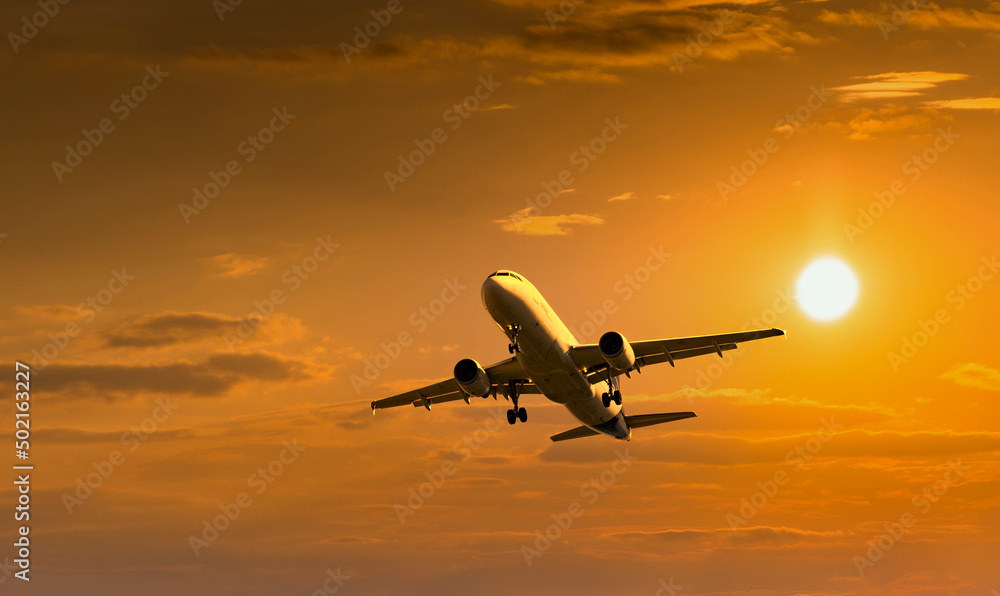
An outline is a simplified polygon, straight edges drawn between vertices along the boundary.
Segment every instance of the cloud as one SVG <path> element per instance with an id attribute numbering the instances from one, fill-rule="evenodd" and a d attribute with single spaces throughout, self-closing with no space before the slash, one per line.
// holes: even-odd
<path id="1" fill-rule="evenodd" d="M 833 87 L 832 90 L 841 92 L 841 100 L 848 102 L 869 99 L 881 99 L 914 96 L 920 95 L 927 90 L 932 89 L 940 83 L 967 79 L 969 75 L 958 73 L 942 73 L 931 71 L 917 71 L 913 72 L 890 72 L 853 78 L 868 81 L 837 87 Z"/>
<path id="2" fill-rule="evenodd" d="M 200 362 L 178 362 L 167 364 L 142 365 L 130 364 L 53 364 L 40 374 L 44 380 L 40 386 L 42 391 L 69 394 L 79 397 L 104 397 L 110 400 L 131 396 L 142 392 L 215 396 L 221 395 L 241 383 L 255 380 L 273 382 L 309 379 L 314 376 L 309 371 L 312 365 L 303 361 L 261 353 L 245 354 L 215 354 Z"/>
<path id="3" fill-rule="evenodd" d="M 345 80 L 414 73 L 422 79 L 444 76 L 457 66 L 486 62 L 511 64 L 515 79 L 537 85 L 558 82 L 617 84 L 623 82 L 622 69 L 663 68 L 680 71 L 696 61 L 699 65 L 735 60 L 749 54 L 790 55 L 801 45 L 819 43 L 777 7 L 737 11 L 717 2 L 687 1 L 624 3 L 580 2 L 571 16 L 558 22 L 550 22 L 551 3 L 518 0 L 494 4 L 482 3 L 469 5 L 461 12 L 478 17 L 447 33 L 412 19 L 406 31 L 393 27 L 390 36 L 379 37 L 346 61 L 341 46 L 329 43 L 327 31 L 349 31 L 371 15 L 344 11 L 335 16 L 310 23 L 309 31 L 282 31 L 253 42 L 223 34 L 211 47 L 191 42 L 180 50 L 188 67 L 290 77 L 300 80 Z"/>
<path id="4" fill-rule="evenodd" d="M 816 539 L 820 540 L 833 537 L 841 537 L 847 535 L 843 530 L 819 531 L 788 527 L 754 526 L 741 528 L 673 529 L 675 528 L 646 531 L 641 530 L 617 532 L 607 535 L 610 539 L 626 540 L 641 539 L 654 539 L 664 541 L 673 541 L 691 539 L 700 539 L 717 537 L 740 543 L 755 542 L 784 542 L 805 539 Z"/>
<path id="5" fill-rule="evenodd" d="M 698 2 L 661 5 L 638 3 L 588 3 L 579 5 L 571 17 L 552 24 L 528 25 L 519 36 L 499 39 L 489 48 L 499 56 L 515 57 L 550 66 L 570 67 L 576 76 L 585 74 L 587 79 L 595 79 L 595 74 L 606 76 L 609 69 L 667 66 L 675 70 L 682 69 L 692 62 L 705 59 L 731 61 L 745 54 L 754 52 L 788 54 L 795 51 L 791 44 L 816 43 L 815 39 L 801 31 L 776 10 L 759 12 L 726 10 Z M 700 35 L 711 41 L 697 46 L 693 40 Z"/>
<path id="6" fill-rule="evenodd" d="M 849 138 L 853 140 L 868 140 L 876 137 L 920 133 L 930 130 L 943 119 L 937 111 L 927 108 L 914 109 L 898 104 L 887 104 L 876 109 L 862 108 L 857 113 L 847 124 L 850 130 Z"/>
<path id="7" fill-rule="evenodd" d="M 62 427 L 40 429 L 34 433 L 37 439 L 47 445 L 79 445 L 113 443 L 120 443 L 123 434 L 121 430 L 105 431 L 95 431 L 76 428 Z M 191 440 L 199 436 L 190 429 L 177 429 L 169 430 L 157 429 L 157 438 L 161 440 L 171 439 Z"/>
<path id="8" fill-rule="evenodd" d="M 370 76 L 373 71 L 394 71 L 444 64 L 452 65 L 457 61 L 476 56 L 477 45 L 463 42 L 450 38 L 431 38 L 401 35 L 391 42 L 377 41 L 369 45 L 361 54 L 352 56 L 351 64 L 345 61 L 342 49 L 338 46 L 320 43 L 303 46 L 290 39 L 285 45 L 271 47 L 202 47 L 189 52 L 184 57 L 185 64 L 193 68 L 251 73 L 257 75 L 280 75 L 306 81 L 344 81 L 353 76 Z M 364 68 L 358 68 L 358 62 L 363 63 Z"/>
<path id="9" fill-rule="evenodd" d="M 186 313 L 170 311 L 142 316 L 134 320 L 117 326 L 102 332 L 107 347 L 115 348 L 124 347 L 156 347 L 181 343 L 198 342 L 207 338 L 220 339 L 223 333 L 236 327 L 240 322 L 239 318 L 215 313 L 203 312 L 190 312 Z"/>
<path id="10" fill-rule="evenodd" d="M 494 223 L 498 223 L 503 231 L 536 236 L 562 236 L 572 234 L 572 229 L 568 226 L 581 225 L 599 225 L 605 222 L 602 216 L 595 214 L 564 214 L 548 216 L 533 216 L 528 214 L 535 208 L 527 207 L 504 219 L 495 220 Z"/>
<path id="11" fill-rule="evenodd" d="M 218 275 L 225 278 L 238 278 L 251 275 L 265 268 L 268 263 L 267 257 L 253 258 L 247 257 L 233 253 L 225 253 L 210 258 L 212 265 L 219 270 Z"/>
<path id="12" fill-rule="evenodd" d="M 634 192 L 626 192 L 621 194 L 614 196 L 608 199 L 607 198 L 608 202 L 625 201 L 633 199 L 636 196 Z"/>
<path id="13" fill-rule="evenodd" d="M 459 348 L 459 344 L 446 344 L 439 346 L 421 346 L 418 350 L 420 354 L 425 355 L 431 354 L 439 351 L 445 353 L 449 353 Z"/>
<path id="14" fill-rule="evenodd" d="M 59 323 L 72 321 L 82 317 L 80 311 L 75 307 L 67 305 L 57 304 L 49 304 L 45 305 L 35 305 L 17 306 L 13 307 L 14 311 L 20 315 L 43 320 Z"/>
<path id="15" fill-rule="evenodd" d="M 969 98 L 933 101 L 924 102 L 924 104 L 934 108 L 969 110 L 1000 110 L 1000 98 L 994 97 L 983 97 L 979 98 Z"/>
<path id="16" fill-rule="evenodd" d="M 565 70 L 543 71 L 536 71 L 527 76 L 520 76 L 516 79 L 530 84 L 539 85 L 543 85 L 550 81 L 586 82 L 597 83 L 620 83 L 622 80 L 620 76 L 604 72 L 597 69 L 563 69 Z"/>
<path id="17" fill-rule="evenodd" d="M 931 2 L 919 6 L 916 10 L 907 14 L 903 24 L 897 23 L 893 11 L 886 7 L 886 11 L 874 12 L 876 11 L 851 9 L 843 13 L 825 10 L 820 14 L 819 19 L 824 22 L 838 25 L 868 27 L 876 27 L 883 31 L 884 36 L 902 27 L 912 27 L 925 30 L 949 28 L 994 31 L 1000 31 L 1000 13 L 954 7 L 941 7 Z"/>
<path id="18" fill-rule="evenodd" d="M 937 378 L 952 381 L 960 386 L 980 389 L 988 391 L 1000 391 L 1000 370 L 978 363 L 971 362 L 956 366 L 942 374 Z"/>
<path id="19" fill-rule="evenodd" d="M 243 319 L 222 314 L 207 312 L 184 312 L 167 311 L 160 313 L 145 315 L 102 331 L 106 348 L 155 348 L 206 342 L 222 343 L 224 333 L 235 333 Z M 251 339 L 279 343 L 300 337 L 305 333 L 300 320 L 278 312 L 257 325 Z"/>

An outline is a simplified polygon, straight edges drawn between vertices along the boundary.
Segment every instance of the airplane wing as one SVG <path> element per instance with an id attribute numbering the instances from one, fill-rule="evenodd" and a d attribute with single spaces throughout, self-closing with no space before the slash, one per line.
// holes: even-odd
<path id="1" fill-rule="evenodd" d="M 412 404 L 415 407 L 424 407 L 429 410 L 431 405 L 453 401 L 463 400 L 469 403 L 470 399 L 469 395 L 462 391 L 454 378 L 451 377 L 421 388 L 409 391 L 393 396 L 371 402 L 372 410 L 389 408 Z M 510 381 L 523 382 L 523 385 L 519 385 L 519 394 L 532 393 L 541 393 L 526 376 L 523 368 L 515 358 L 511 358 L 484 368 L 493 386 L 492 391 L 495 399 L 497 388 L 506 398 L 506 386 Z"/>
<path id="2" fill-rule="evenodd" d="M 715 353 L 722 357 L 722 352 L 735 349 L 738 343 L 771 337 L 784 336 L 784 331 L 776 328 L 771 329 L 703 336 L 629 342 L 636 357 L 636 368 L 659 363 L 668 362 L 673 366 L 676 360 Z M 608 375 L 616 376 L 629 371 L 609 367 L 602 356 L 598 344 L 586 344 L 571 348 L 571 354 L 577 366 L 589 373 L 588 378 L 592 384 L 607 379 Z"/>

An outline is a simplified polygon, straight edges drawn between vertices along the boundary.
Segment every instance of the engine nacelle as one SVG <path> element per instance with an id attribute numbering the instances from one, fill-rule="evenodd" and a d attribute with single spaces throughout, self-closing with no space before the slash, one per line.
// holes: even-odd
<path id="1" fill-rule="evenodd" d="M 471 396 L 486 397 L 490 392 L 492 384 L 487 374 L 478 362 L 472 359 L 462 359 L 454 366 L 454 377 L 462 391 Z"/>
<path id="2" fill-rule="evenodd" d="M 621 334 L 613 331 L 609 331 L 602 335 L 598 343 L 601 354 L 603 358 L 610 366 L 620 370 L 627 371 L 631 370 L 635 363 L 635 355 L 631 346 Z"/>

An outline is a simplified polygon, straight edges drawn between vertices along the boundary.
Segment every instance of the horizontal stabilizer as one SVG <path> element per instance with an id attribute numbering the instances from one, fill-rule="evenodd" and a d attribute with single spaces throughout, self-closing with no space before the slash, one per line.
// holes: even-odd
<path id="1" fill-rule="evenodd" d="M 675 412 L 671 413 L 665 413 L 642 415 L 624 416 L 630 428 L 639 428 L 695 417 L 697 415 L 693 412 Z M 597 435 L 598 432 L 586 426 L 581 426 L 550 437 L 553 442 L 563 441 L 578 438 Z"/>
<path id="2" fill-rule="evenodd" d="M 596 435 L 600 433 L 586 426 L 581 426 L 570 430 L 550 437 L 553 442 L 557 442 L 572 439 Z"/>
<path id="3" fill-rule="evenodd" d="M 666 413 L 642 415 L 626 416 L 626 420 L 631 428 L 640 428 L 689 418 L 697 416 L 694 412 L 676 412 L 672 413 Z"/>

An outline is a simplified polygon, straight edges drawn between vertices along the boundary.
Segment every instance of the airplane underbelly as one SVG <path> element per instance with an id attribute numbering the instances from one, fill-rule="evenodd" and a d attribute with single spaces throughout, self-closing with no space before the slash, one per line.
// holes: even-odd
<path id="1" fill-rule="evenodd" d="M 526 370 L 534 383 L 550 401 L 563 405 L 582 423 L 589 426 L 597 426 L 615 418 L 622 408 L 612 402 L 608 408 L 604 407 L 599 397 L 604 385 L 592 385 L 576 367 L 559 346 L 554 346 L 549 352 L 550 356 L 543 362 L 523 360 Z"/>

